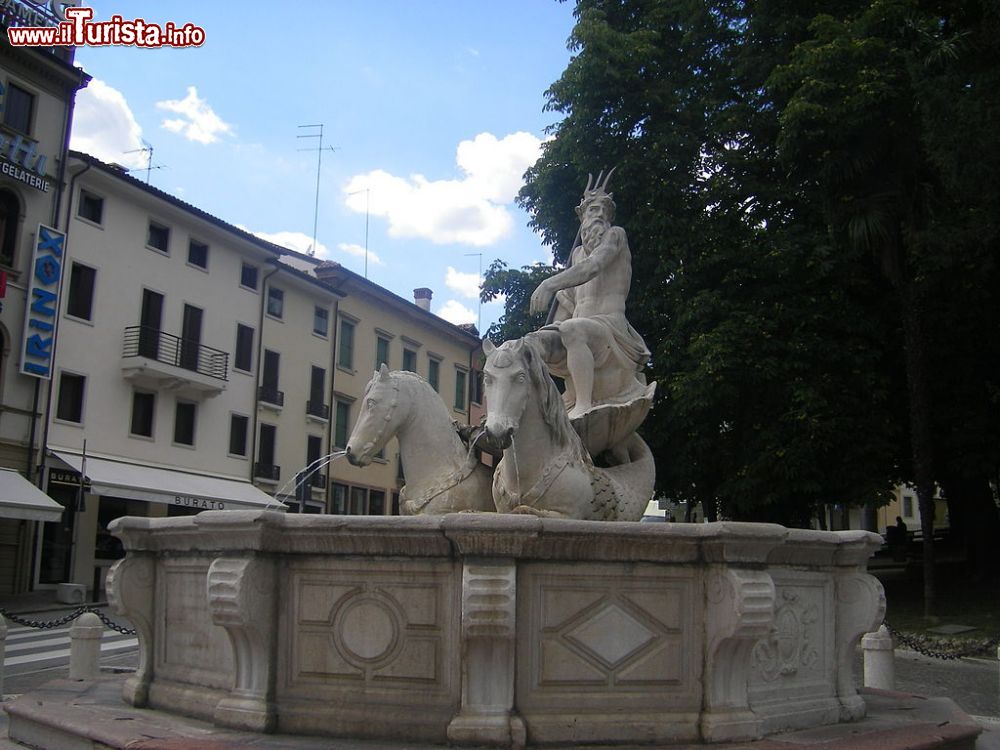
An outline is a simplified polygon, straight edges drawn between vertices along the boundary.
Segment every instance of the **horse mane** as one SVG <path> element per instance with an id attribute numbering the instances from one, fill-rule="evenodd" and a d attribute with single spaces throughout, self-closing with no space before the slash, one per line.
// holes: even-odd
<path id="1" fill-rule="evenodd" d="M 561 449 L 575 444 L 583 454 L 582 445 L 570 421 L 562 398 L 543 360 L 538 344 L 528 338 L 521 338 L 512 348 L 521 350 L 521 357 L 525 363 L 533 387 L 540 397 L 541 413 L 552 434 L 554 441 Z"/>
<path id="2" fill-rule="evenodd" d="M 421 391 L 441 402 L 445 414 L 450 418 L 447 409 L 439 395 L 423 377 L 416 373 L 404 370 L 389 371 L 389 377 L 398 382 L 402 391 L 405 387 L 414 397 L 419 397 Z M 363 391 L 363 398 L 367 397 L 372 388 L 379 382 L 380 376 L 377 370 Z"/>

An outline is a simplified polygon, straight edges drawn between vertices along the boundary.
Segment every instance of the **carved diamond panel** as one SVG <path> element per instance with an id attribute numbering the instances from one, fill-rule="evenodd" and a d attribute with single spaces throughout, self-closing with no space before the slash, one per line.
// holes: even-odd
<path id="1" fill-rule="evenodd" d="M 517 631 L 519 671 L 517 679 L 518 705 L 526 709 L 571 710 L 622 708 L 695 708 L 700 705 L 701 647 L 700 608 L 694 608 L 694 572 L 642 564 L 580 565 L 525 563 L 519 567 Z"/>
<path id="2" fill-rule="evenodd" d="M 315 698 L 327 691 L 371 691 L 372 699 L 381 691 L 407 691 L 432 698 L 457 691 L 457 661 L 447 657 L 460 647 L 458 639 L 457 570 L 452 563 L 429 562 L 418 571 L 383 562 L 367 562 L 363 567 L 351 561 L 333 561 L 322 569 L 303 567 L 289 570 L 290 588 L 285 605 L 283 657 L 290 666 L 286 688 L 300 697 Z"/>

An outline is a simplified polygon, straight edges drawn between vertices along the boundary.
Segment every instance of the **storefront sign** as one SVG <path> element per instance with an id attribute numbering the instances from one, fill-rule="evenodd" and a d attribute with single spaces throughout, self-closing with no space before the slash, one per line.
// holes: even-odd
<path id="1" fill-rule="evenodd" d="M 45 379 L 51 379 L 52 360 L 56 321 L 59 309 L 60 283 L 65 246 L 65 233 L 40 224 L 37 232 L 27 300 L 20 372 L 25 375 Z"/>
<path id="2" fill-rule="evenodd" d="M 190 508 L 196 508 L 202 510 L 225 510 L 225 502 L 217 499 L 209 499 L 190 496 L 174 495 L 173 505 Z"/>
<path id="3" fill-rule="evenodd" d="M 78 472 L 54 468 L 50 468 L 48 486 L 64 486 L 71 487 L 75 489 L 80 487 L 80 476 Z M 89 479 L 85 479 L 83 485 L 83 489 L 88 492 L 91 490 L 91 483 Z"/>

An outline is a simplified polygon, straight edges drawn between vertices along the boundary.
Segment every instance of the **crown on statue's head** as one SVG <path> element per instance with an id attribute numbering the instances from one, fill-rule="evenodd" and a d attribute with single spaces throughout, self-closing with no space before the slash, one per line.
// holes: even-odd
<path id="1" fill-rule="evenodd" d="M 577 216 L 581 217 L 586 206 L 598 200 L 606 205 L 609 220 L 613 219 L 616 207 L 612 194 L 607 192 L 607 187 L 611 176 L 617 167 L 613 167 L 605 176 L 603 170 L 599 174 L 595 183 L 592 174 L 588 174 L 588 183 L 580 203 L 576 209 Z"/>

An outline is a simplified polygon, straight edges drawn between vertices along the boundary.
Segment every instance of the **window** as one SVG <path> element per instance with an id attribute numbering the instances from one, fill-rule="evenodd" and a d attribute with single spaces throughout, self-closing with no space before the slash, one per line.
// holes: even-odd
<path id="1" fill-rule="evenodd" d="M 347 513 L 348 496 L 349 490 L 348 486 L 340 483 L 334 483 L 333 488 L 331 513 L 335 514 L 342 515 Z"/>
<path id="2" fill-rule="evenodd" d="M 209 250 L 208 245 L 194 240 L 189 240 L 188 263 L 202 269 L 207 269 L 208 261 L 208 254 Z"/>
<path id="3" fill-rule="evenodd" d="M 196 404 L 190 402 L 178 401 L 176 405 L 174 432 L 174 442 L 179 444 L 193 446 L 195 441 Z"/>
<path id="4" fill-rule="evenodd" d="M 147 239 L 147 246 L 167 254 L 169 250 L 169 238 L 170 232 L 169 228 L 155 222 L 150 221 L 148 228 Z"/>
<path id="5" fill-rule="evenodd" d="M 0 249 L 0 261 L 8 266 L 13 265 L 16 248 L 17 231 L 20 219 L 20 202 L 15 194 L 9 190 L 0 190 L 0 241 L 3 245 Z"/>
<path id="6" fill-rule="evenodd" d="M 240 370 L 246 372 L 252 372 L 254 335 L 254 329 L 248 326 L 241 324 L 237 324 L 236 343 L 234 361 L 234 369 Z"/>
<path id="7" fill-rule="evenodd" d="M 271 424 L 261 423 L 259 430 L 259 436 L 257 460 L 254 473 L 257 478 L 268 480 L 276 482 L 280 480 L 280 468 L 275 464 L 276 426 Z"/>
<path id="8" fill-rule="evenodd" d="M 92 321 L 92 311 L 96 273 L 95 269 L 73 261 L 71 268 L 70 281 L 66 311 L 67 315 L 83 320 Z"/>
<path id="9" fill-rule="evenodd" d="M 342 449 L 346 447 L 349 435 L 349 429 L 350 405 L 347 401 L 337 400 L 336 405 L 335 419 L 334 442 L 336 448 Z"/>
<path id="10" fill-rule="evenodd" d="M 231 414 L 230 432 L 229 441 L 229 453 L 232 455 L 245 457 L 247 454 L 247 443 L 249 420 L 248 416 L 236 414 Z"/>
<path id="11" fill-rule="evenodd" d="M 384 515 L 385 509 L 385 492 L 383 491 L 372 489 L 369 493 L 369 500 L 368 513 L 371 515 Z"/>
<path id="12" fill-rule="evenodd" d="M 283 313 L 284 291 L 273 286 L 268 288 L 267 309 L 267 314 L 279 319 L 283 318 Z"/>
<path id="13" fill-rule="evenodd" d="M 34 101 L 34 95 L 13 83 L 9 83 L 4 95 L 3 110 L 3 122 L 6 126 L 26 134 L 30 133 Z"/>
<path id="14" fill-rule="evenodd" d="M 353 369 L 354 336 L 355 326 L 352 322 L 342 319 L 340 325 L 340 332 L 338 348 L 338 366 L 349 370 Z"/>
<path id="15" fill-rule="evenodd" d="M 60 383 L 56 417 L 64 421 L 82 424 L 85 387 L 86 380 L 85 376 L 64 372 L 60 375 Z"/>
<path id="16" fill-rule="evenodd" d="M 102 224 L 104 200 L 103 198 L 85 190 L 81 190 L 79 199 L 78 210 L 78 216 L 99 225 Z"/>
<path id="17" fill-rule="evenodd" d="M 313 332 L 318 335 L 325 337 L 328 335 L 329 321 L 329 310 L 325 307 L 319 306 L 315 306 L 314 313 Z"/>
<path id="18" fill-rule="evenodd" d="M 456 368 L 455 393 L 454 407 L 456 410 L 463 411 L 466 409 L 466 401 L 467 371 Z"/>
<path id="19" fill-rule="evenodd" d="M 376 354 L 375 369 L 378 370 L 382 364 L 386 364 L 388 367 L 389 357 L 389 339 L 379 336 L 378 335 L 376 343 Z"/>
<path id="20" fill-rule="evenodd" d="M 368 489 L 363 487 L 351 487 L 350 496 L 350 513 L 353 515 L 364 515 L 366 512 Z"/>
<path id="21" fill-rule="evenodd" d="M 416 372 L 417 360 L 417 355 L 415 351 L 404 348 L 402 362 L 402 369 L 406 371 Z"/>
<path id="22" fill-rule="evenodd" d="M 914 518 L 914 498 L 910 495 L 905 495 L 902 499 L 902 516 L 906 518 Z"/>
<path id="23" fill-rule="evenodd" d="M 481 404 L 484 402 L 484 378 L 483 371 L 479 370 L 475 370 L 472 375 L 471 386 L 472 391 L 471 396 L 472 403 Z"/>
<path id="24" fill-rule="evenodd" d="M 325 403 L 324 393 L 325 391 L 325 376 L 326 372 L 324 368 L 313 365 L 311 367 L 309 395 L 306 407 L 307 414 L 324 419 L 329 419 L 329 412 Z"/>
<path id="25" fill-rule="evenodd" d="M 428 377 L 428 381 L 434 390 L 439 392 L 440 370 L 440 361 L 433 359 L 429 359 Z"/>
<path id="26" fill-rule="evenodd" d="M 244 262 L 241 269 L 241 278 L 240 282 L 241 286 L 251 289 L 257 290 L 258 286 L 258 268 L 254 266 Z"/>
<path id="27" fill-rule="evenodd" d="M 153 437 L 155 405 L 155 394 L 137 391 L 133 393 L 132 411 L 130 427 L 130 434 L 145 437 Z"/>

